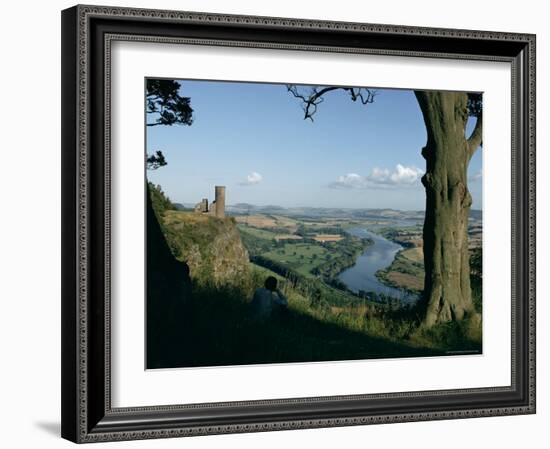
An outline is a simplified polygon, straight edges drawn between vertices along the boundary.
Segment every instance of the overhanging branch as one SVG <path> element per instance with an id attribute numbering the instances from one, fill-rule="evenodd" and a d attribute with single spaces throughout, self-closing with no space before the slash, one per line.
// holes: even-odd
<path id="1" fill-rule="evenodd" d="M 340 87 L 325 87 L 321 89 L 318 87 L 312 87 L 307 94 L 302 93 L 296 85 L 287 85 L 287 90 L 296 98 L 300 99 L 302 102 L 302 108 L 304 112 L 304 119 L 309 119 L 313 122 L 313 116 L 317 111 L 317 106 L 324 101 L 323 95 L 329 92 L 337 90 L 344 90 L 350 94 L 352 101 L 360 100 L 363 105 L 373 102 L 377 92 L 374 90 L 366 88 Z"/>

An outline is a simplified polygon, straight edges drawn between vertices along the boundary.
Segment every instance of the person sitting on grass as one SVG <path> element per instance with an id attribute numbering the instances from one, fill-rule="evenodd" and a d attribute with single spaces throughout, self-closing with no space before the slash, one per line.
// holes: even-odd
<path id="1" fill-rule="evenodd" d="M 288 304 L 287 298 L 283 295 L 281 291 L 277 289 L 277 278 L 270 276 L 265 280 L 264 287 L 258 288 L 255 292 L 251 303 L 254 315 L 256 319 L 265 320 L 271 318 L 273 313 L 280 314 L 287 310 Z"/>

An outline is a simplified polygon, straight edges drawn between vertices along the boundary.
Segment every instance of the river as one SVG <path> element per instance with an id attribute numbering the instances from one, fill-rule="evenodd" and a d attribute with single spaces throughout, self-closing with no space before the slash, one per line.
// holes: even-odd
<path id="1" fill-rule="evenodd" d="M 359 256 L 356 261 L 355 265 L 343 271 L 338 277 L 348 288 L 356 293 L 360 290 L 367 292 L 381 293 L 399 300 L 409 302 L 417 300 L 417 296 L 400 289 L 388 286 L 379 281 L 375 274 L 379 270 L 387 268 L 393 261 L 398 251 L 404 248 L 400 245 L 388 240 L 377 234 L 369 231 L 363 228 L 351 228 L 347 232 L 352 235 L 362 238 L 368 238 L 372 240 L 373 244 L 367 247 L 363 254 Z"/>

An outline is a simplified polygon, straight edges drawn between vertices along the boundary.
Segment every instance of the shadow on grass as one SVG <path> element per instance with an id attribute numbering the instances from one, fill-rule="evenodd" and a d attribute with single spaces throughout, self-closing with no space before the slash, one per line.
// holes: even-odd
<path id="1" fill-rule="evenodd" d="M 290 309 L 286 313 L 277 315 L 265 322 L 258 322 L 254 320 L 248 303 L 244 301 L 239 290 L 206 288 L 195 288 L 193 295 L 186 307 L 185 314 L 191 318 L 175 332 L 168 332 L 173 338 L 164 342 L 162 353 L 150 360 L 149 368 L 187 367 L 237 365 L 295 362 L 328 361 L 441 355 L 443 352 L 427 348 L 419 348 L 347 329 L 336 324 L 320 321 L 299 311 Z"/>

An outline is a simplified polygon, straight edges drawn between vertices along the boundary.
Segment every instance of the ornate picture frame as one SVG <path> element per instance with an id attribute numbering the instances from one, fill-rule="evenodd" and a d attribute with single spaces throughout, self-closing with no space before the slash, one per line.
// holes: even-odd
<path id="1" fill-rule="evenodd" d="M 79 5 L 62 11 L 62 437 L 77 443 L 339 426 L 535 413 L 535 36 L 526 34 L 260 17 Z M 205 46 L 287 50 L 477 61 L 500 61 L 510 65 L 511 74 L 512 222 L 510 385 L 452 389 L 285 398 L 126 407 L 112 407 L 111 340 L 112 335 L 110 191 L 111 179 L 111 45 L 119 40 L 164 45 L 182 43 Z"/>

